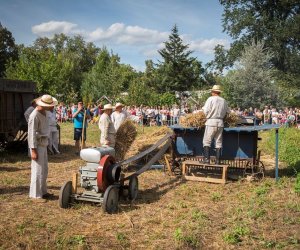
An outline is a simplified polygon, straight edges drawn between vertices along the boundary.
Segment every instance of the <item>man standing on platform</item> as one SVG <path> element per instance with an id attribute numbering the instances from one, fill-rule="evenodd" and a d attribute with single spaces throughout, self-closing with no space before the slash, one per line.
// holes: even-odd
<path id="1" fill-rule="evenodd" d="M 223 121 L 226 115 L 226 114 L 230 112 L 227 102 L 221 96 L 220 98 L 221 90 L 220 85 L 214 85 L 210 92 L 212 96 L 208 98 L 203 108 L 205 115 L 207 120 L 205 124 L 206 125 L 203 139 L 204 155 L 204 163 L 209 164 L 210 162 L 210 149 L 213 138 L 215 142 L 216 154 L 216 164 L 220 164 L 220 159 L 222 144 L 222 135 L 224 127 L 224 123 Z"/>

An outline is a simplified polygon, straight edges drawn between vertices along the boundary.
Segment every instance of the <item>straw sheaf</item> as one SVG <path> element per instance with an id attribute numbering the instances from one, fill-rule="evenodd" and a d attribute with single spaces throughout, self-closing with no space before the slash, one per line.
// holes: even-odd
<path id="1" fill-rule="evenodd" d="M 135 125 L 134 124 L 131 120 L 125 120 L 121 125 L 117 131 L 116 136 L 116 143 L 115 147 L 116 153 L 116 160 L 119 161 L 123 160 L 127 152 L 129 151 L 130 147 L 136 138 L 137 134 L 137 130 Z"/>
<path id="2" fill-rule="evenodd" d="M 190 127 L 201 128 L 205 127 L 206 118 L 204 112 L 201 111 L 196 113 L 191 114 L 187 114 L 186 116 L 181 117 L 180 122 L 181 126 L 186 127 Z M 224 123 L 225 127 L 233 127 L 237 125 L 240 119 L 235 113 L 230 113 L 228 114 L 227 114 L 224 120 Z"/>

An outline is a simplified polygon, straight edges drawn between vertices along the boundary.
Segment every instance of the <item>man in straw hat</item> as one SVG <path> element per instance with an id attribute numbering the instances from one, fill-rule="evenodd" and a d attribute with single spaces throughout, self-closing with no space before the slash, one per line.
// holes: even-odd
<path id="1" fill-rule="evenodd" d="M 129 115 L 126 111 L 123 110 L 124 105 L 121 103 L 117 103 L 115 107 L 115 111 L 112 113 L 111 118 L 112 121 L 114 125 L 116 132 L 120 126 L 126 119 Z"/>
<path id="2" fill-rule="evenodd" d="M 116 132 L 115 128 L 110 116 L 111 116 L 113 108 L 114 107 L 110 104 L 106 104 L 102 110 L 103 110 L 103 114 L 101 116 L 99 120 L 99 128 L 101 132 L 100 140 L 100 144 L 103 146 L 115 147 L 115 142 Z"/>
<path id="3" fill-rule="evenodd" d="M 230 112 L 227 102 L 221 97 L 220 98 L 221 90 L 220 85 L 214 85 L 210 92 L 212 96 L 208 98 L 203 108 L 205 115 L 207 120 L 205 124 L 206 125 L 203 139 L 204 155 L 204 163 L 209 164 L 210 162 L 210 149 L 213 138 L 215 142 L 216 154 L 216 164 L 220 164 L 220 159 L 222 144 L 222 136 L 224 125 L 223 119 L 225 118 L 226 114 Z"/>
<path id="4" fill-rule="evenodd" d="M 49 131 L 49 125 L 48 118 L 45 112 L 52 110 L 57 103 L 56 103 L 50 95 L 44 95 L 36 100 L 36 104 L 37 106 L 29 116 L 28 125 L 28 145 L 30 149 L 31 153 L 31 180 L 29 196 L 33 201 L 42 202 L 46 202 L 45 197 L 46 198 L 52 195 L 47 192 L 47 186 L 46 182 L 48 174 L 48 160 L 47 151 Z"/>
<path id="5" fill-rule="evenodd" d="M 59 134 L 57 121 L 56 116 L 56 112 L 55 108 L 51 109 L 53 110 L 47 111 L 47 113 L 49 124 L 49 132 L 48 149 L 51 154 L 60 154 L 59 149 L 58 151 L 59 138 Z M 54 102 L 55 103 L 57 104 L 58 102 L 56 98 L 52 97 Z"/>

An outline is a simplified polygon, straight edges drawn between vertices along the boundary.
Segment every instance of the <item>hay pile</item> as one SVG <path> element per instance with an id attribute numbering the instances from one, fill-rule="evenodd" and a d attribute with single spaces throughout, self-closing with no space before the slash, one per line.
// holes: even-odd
<path id="1" fill-rule="evenodd" d="M 133 121 L 129 120 L 125 120 L 121 125 L 117 131 L 116 136 L 116 142 L 115 146 L 116 154 L 116 160 L 119 161 L 123 160 L 130 147 L 134 141 L 137 135 L 137 129 Z"/>
<path id="2" fill-rule="evenodd" d="M 189 114 L 185 115 L 187 116 L 182 116 L 180 120 L 180 125 L 182 125 L 184 127 L 192 127 L 201 128 L 205 126 L 206 118 L 204 112 L 200 111 L 200 112 Z"/>
<path id="3" fill-rule="evenodd" d="M 180 125 L 184 127 L 190 127 L 201 128 L 205 127 L 205 124 L 206 120 L 205 115 L 203 111 L 199 111 L 201 112 L 191 114 L 187 114 L 186 116 L 181 117 L 180 121 Z M 239 122 L 240 120 L 239 116 L 234 113 L 230 112 L 232 113 L 227 114 L 224 120 L 224 123 L 225 127 L 232 127 L 236 126 Z"/>
<path id="4" fill-rule="evenodd" d="M 127 159 L 132 156 L 136 155 L 141 152 L 142 152 L 150 147 L 167 134 L 168 133 L 173 131 L 167 127 L 160 127 L 159 129 L 152 133 L 151 134 L 143 133 L 134 141 L 130 149 L 126 155 L 125 154 L 125 159 Z"/>
<path id="5" fill-rule="evenodd" d="M 228 113 L 230 114 L 227 114 L 224 120 L 224 126 L 227 127 L 235 127 L 240 121 L 240 117 L 236 114 L 232 112 Z"/>

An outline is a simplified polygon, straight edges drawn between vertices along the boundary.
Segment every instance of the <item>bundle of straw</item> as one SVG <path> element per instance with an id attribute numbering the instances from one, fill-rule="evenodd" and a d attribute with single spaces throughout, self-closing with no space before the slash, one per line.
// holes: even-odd
<path id="1" fill-rule="evenodd" d="M 117 131 L 116 136 L 116 142 L 115 146 L 116 154 L 116 160 L 119 161 L 123 160 L 127 152 L 134 141 L 137 135 L 137 131 L 136 126 L 135 126 L 133 121 L 129 120 L 125 120 L 121 125 Z"/>
<path id="2" fill-rule="evenodd" d="M 180 124 L 184 127 L 190 127 L 201 128 L 205 127 L 206 118 L 204 113 L 201 110 L 200 112 L 191 114 L 187 114 L 186 116 L 181 117 L 180 122 Z M 237 125 L 239 123 L 240 119 L 235 113 L 231 113 L 227 114 L 224 120 L 224 123 L 225 127 L 233 127 Z"/>
<path id="3" fill-rule="evenodd" d="M 185 116 L 181 117 L 180 122 L 180 124 L 184 127 L 192 127 L 201 128 L 205 126 L 206 119 L 205 115 L 202 111 L 198 111 L 200 112 L 189 114 L 188 114 Z"/>
<path id="4" fill-rule="evenodd" d="M 224 126 L 227 127 L 233 127 L 237 125 L 239 123 L 240 119 L 238 115 L 232 112 L 229 112 L 231 113 L 227 114 L 224 120 Z"/>

